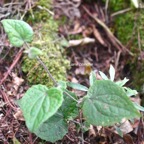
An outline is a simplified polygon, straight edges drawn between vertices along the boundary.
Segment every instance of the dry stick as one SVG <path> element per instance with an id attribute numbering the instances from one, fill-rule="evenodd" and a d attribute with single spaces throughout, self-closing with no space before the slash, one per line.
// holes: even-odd
<path id="1" fill-rule="evenodd" d="M 108 21 L 108 12 L 109 0 L 106 0 L 105 5 L 105 9 L 106 21 Z"/>
<path id="2" fill-rule="evenodd" d="M 3 78 L 0 82 L 0 85 L 4 84 L 3 83 L 6 79 L 12 70 L 19 60 L 21 58 L 23 51 L 24 48 L 22 47 L 19 51 L 17 55 L 16 55 L 14 60 L 10 67 Z"/>
<path id="3" fill-rule="evenodd" d="M 13 106 L 6 94 L 5 92 L 0 89 L 1 94 L 2 94 L 5 101 L 9 104 L 11 108 L 15 111 L 17 110 L 17 108 Z"/>
<path id="4" fill-rule="evenodd" d="M 109 3 L 109 0 L 106 0 L 105 7 L 106 13 L 107 11 Z"/>
<path id="5" fill-rule="evenodd" d="M 81 132 L 81 136 L 82 144 L 84 144 L 84 140 L 83 127 L 82 118 L 82 114 L 80 110 L 79 109 L 80 122 Z"/>
<path id="6" fill-rule="evenodd" d="M 121 43 L 113 34 L 105 24 L 106 23 L 104 23 L 99 19 L 98 18 L 93 16 L 85 6 L 83 6 L 83 8 L 89 16 L 95 20 L 99 25 L 103 27 L 104 31 L 105 30 L 109 37 L 111 41 L 116 48 L 121 51 L 121 47 L 124 51 L 125 50 L 131 54 L 129 51 L 129 50 L 126 49 Z"/>
<path id="7" fill-rule="evenodd" d="M 117 71 L 118 64 L 120 59 L 121 52 L 120 50 L 117 54 L 117 57 L 115 61 L 115 71 Z"/>
<path id="8" fill-rule="evenodd" d="M 139 50 L 141 53 L 141 38 L 139 28 L 138 29 L 138 36 L 137 40 L 138 38 L 138 44 Z"/>

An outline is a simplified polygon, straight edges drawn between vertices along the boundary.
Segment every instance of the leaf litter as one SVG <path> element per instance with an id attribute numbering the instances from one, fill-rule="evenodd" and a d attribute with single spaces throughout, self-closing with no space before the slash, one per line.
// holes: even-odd
<path id="1" fill-rule="evenodd" d="M 87 86 L 89 86 L 88 76 L 91 70 L 107 72 L 111 63 L 114 65 L 116 70 L 116 79 L 122 76 L 122 70 L 130 54 L 124 45 L 112 34 L 107 25 L 107 20 L 108 15 L 106 15 L 101 4 L 93 1 L 89 3 L 85 1 L 77 0 L 75 4 L 68 0 L 60 3 L 60 1 L 54 0 L 54 17 L 59 18 L 63 15 L 67 16 L 69 22 L 59 27 L 59 33 L 67 38 L 69 44 L 68 53 L 69 58 L 71 61 L 71 69 L 68 74 L 68 79 L 73 82 L 78 82 Z M 2 56 L 0 60 L 0 65 L 1 69 L 0 74 L 0 79 L 4 78 L 4 72 L 6 75 L 5 79 L 3 82 L 0 89 L 0 142 L 7 144 L 11 142 L 16 143 L 30 144 L 34 143 L 36 144 L 40 142 L 35 135 L 30 133 L 25 126 L 23 117 L 21 111 L 15 103 L 15 99 L 18 99 L 22 97 L 24 93 L 28 88 L 27 83 L 23 80 L 23 76 L 20 71 L 17 70 L 21 68 L 20 67 L 19 63 L 21 63 L 20 58 L 13 66 L 7 74 L 7 71 L 10 67 L 11 61 L 4 61 L 10 53 L 13 53 L 11 59 L 12 61 L 15 54 L 17 56 L 18 49 L 13 52 L 11 50 L 11 46 L 7 40 L 6 41 L 6 36 L 1 28 L 0 32 L 1 36 L 0 47 L 0 54 L 3 54 L 5 50 L 4 49 L 6 46 L 7 50 L 6 55 Z M 136 143 L 140 144 L 144 143 L 143 137 L 144 131 L 144 123 L 142 118 L 129 121 L 125 121 L 119 126 L 117 126 L 124 136 L 122 138 L 117 132 L 115 127 L 106 127 L 108 128 L 101 127 L 91 126 L 89 130 L 84 133 L 78 128 L 78 124 L 71 121 L 69 127 L 69 131 L 65 137 L 61 141 L 63 144 L 70 143 L 72 144 L 79 143 L 81 138 L 81 134 L 82 132 L 84 137 L 84 143 L 95 144 L 112 144 L 136 144 Z M 19 10 L 22 10 L 21 14 L 24 17 L 30 8 L 35 7 L 35 1 L 27 1 L 27 2 L 14 5 L 13 6 L 13 2 L 9 3 L 0 2 L 0 7 L 1 8 L 0 15 L 1 13 L 0 19 L 2 19 L 16 15 L 20 18 L 19 15 L 20 14 Z M 75 118 L 76 122 L 80 122 L 80 118 Z M 70 9 L 71 7 L 74 13 L 69 13 Z M 81 97 L 84 93 L 77 92 Z M 12 8 L 9 15 L 6 13 Z M 138 100 L 134 99 L 132 100 L 135 102 Z M 80 38 L 76 38 L 77 34 Z M 141 59 L 144 57 L 141 55 Z M 73 38 L 68 38 L 71 36 Z M 12 4 L 10 8 L 10 4 Z"/>

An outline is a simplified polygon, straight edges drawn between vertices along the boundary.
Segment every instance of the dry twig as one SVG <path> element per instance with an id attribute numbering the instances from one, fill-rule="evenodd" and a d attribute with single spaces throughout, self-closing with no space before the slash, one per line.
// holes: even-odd
<path id="1" fill-rule="evenodd" d="M 83 7 L 83 8 L 88 15 L 96 21 L 99 25 L 103 27 L 103 28 L 107 34 L 107 35 L 112 43 L 118 50 L 126 52 L 124 51 L 128 51 L 127 50 L 121 43 L 113 34 L 105 24 L 106 23 L 104 23 L 99 19 L 98 18 L 93 16 L 88 9 L 84 6 Z"/>
<path id="2" fill-rule="evenodd" d="M 14 67 L 18 62 L 20 59 L 22 55 L 23 51 L 24 48 L 21 48 L 18 53 L 15 57 L 15 60 L 14 58 L 13 62 L 8 70 L 3 78 L 0 82 L 0 85 L 4 84 L 3 83 L 6 79 Z"/>

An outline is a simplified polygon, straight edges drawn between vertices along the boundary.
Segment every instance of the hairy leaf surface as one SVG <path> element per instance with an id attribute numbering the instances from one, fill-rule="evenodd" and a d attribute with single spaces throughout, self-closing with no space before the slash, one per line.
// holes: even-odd
<path id="1" fill-rule="evenodd" d="M 117 86 L 114 82 L 112 82 L 109 80 L 98 80 L 94 82 L 94 83 L 90 88 L 88 92 L 87 96 L 84 101 L 83 108 L 83 110 L 84 116 L 89 123 L 95 125 L 105 126 L 109 126 L 121 121 L 124 118 L 130 119 L 131 118 L 139 117 L 140 115 L 135 107 L 121 87 Z"/>
<path id="2" fill-rule="evenodd" d="M 36 85 L 34 86 L 33 86 L 29 89 L 28 90 L 25 94 L 22 99 L 18 102 L 23 112 L 24 117 L 26 121 L 26 124 L 30 131 L 32 132 L 36 130 L 39 126 L 49 118 L 55 114 L 60 106 L 62 105 L 63 100 L 63 96 L 62 91 L 56 88 L 52 88 L 48 89 L 46 86 L 42 85 Z"/>
<path id="3" fill-rule="evenodd" d="M 7 34 L 11 44 L 16 47 L 21 47 L 24 43 L 25 42 L 31 42 L 33 38 L 33 31 L 31 27 L 25 22 L 21 20 L 5 19 L 1 21 L 4 27 L 4 29 Z"/>
<path id="4" fill-rule="evenodd" d="M 63 116 L 62 116 L 57 113 L 58 114 L 56 114 L 42 124 L 34 133 L 39 137 L 40 137 L 40 138 L 53 143 L 56 141 L 57 141 L 63 138 L 64 136 L 68 131 L 68 127 L 66 122 L 64 121 Z"/>

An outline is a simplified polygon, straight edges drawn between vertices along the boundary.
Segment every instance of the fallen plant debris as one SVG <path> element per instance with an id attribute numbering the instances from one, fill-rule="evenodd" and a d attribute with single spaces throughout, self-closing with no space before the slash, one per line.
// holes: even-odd
<path id="1" fill-rule="evenodd" d="M 118 80 L 124 67 L 127 55 L 128 56 L 132 54 L 126 47 L 122 45 L 116 37 L 111 35 L 111 31 L 109 34 L 109 29 L 106 22 L 106 16 L 102 6 L 98 3 L 95 3 L 95 5 L 88 5 L 88 2 L 76 0 L 75 6 L 73 1 L 57 1 L 59 4 L 54 6 L 55 10 L 58 7 L 61 12 L 60 16 L 61 15 L 65 15 L 72 20 L 70 25 L 67 23 L 59 32 L 63 35 L 68 37 L 68 42 L 74 41 L 70 46 L 68 50 L 68 55 L 71 62 L 71 69 L 68 78 L 71 82 L 85 84 L 83 85 L 89 86 L 88 76 L 93 69 L 96 75 L 97 75 L 98 79 L 102 79 L 102 76 L 97 72 L 100 70 L 106 73 L 109 68 L 110 64 L 114 65 L 116 72 L 116 80 Z M 19 64 L 21 61 L 20 57 L 16 63 L 12 64 L 14 66 L 10 66 L 13 61 L 9 62 L 4 62 L 5 58 L 6 57 L 2 57 L 0 64 L 2 71 L 0 71 L 1 84 L 0 95 L 1 102 L 0 109 L 0 142 L 5 143 L 11 143 L 36 144 L 42 142 L 40 138 L 39 140 L 34 134 L 31 134 L 25 126 L 25 123 L 23 118 L 22 113 L 18 106 L 15 102 L 15 99 L 21 99 L 29 87 L 25 81 L 23 81 L 22 75 Z M 80 117 L 76 117 L 76 119 L 70 121 L 68 129 L 68 132 L 65 136 L 59 143 L 65 144 L 70 143 L 74 144 L 77 143 L 87 143 L 91 144 L 102 143 L 107 143 L 114 144 L 112 143 L 126 144 L 124 143 L 133 144 L 141 144 L 144 142 L 143 138 L 144 128 L 143 117 L 132 121 L 123 120 L 120 126 L 113 127 L 113 126 L 108 127 L 96 126 L 89 126 L 84 123 L 84 119 L 80 111 Z M 1 31 L 2 39 L 0 47 L 2 52 L 5 47 L 9 47 L 9 50 L 6 55 L 10 55 L 11 49 L 12 48 L 6 38 L 6 36 L 2 30 Z M 22 16 L 23 17 L 28 14 L 28 10 L 32 8 L 33 1 L 26 1 L 23 6 L 22 9 L 24 8 Z M 86 94 L 75 90 L 71 90 L 76 93 L 81 100 L 81 98 Z M 138 98 L 131 98 L 133 102 L 141 103 L 141 99 L 138 95 Z M 74 12 L 71 16 L 68 12 L 72 6 Z M 78 34 L 83 34 L 78 39 L 74 36 Z M 77 18 L 77 26 L 72 22 Z M 68 7 L 68 9 L 64 11 L 64 7 Z M 88 38 L 88 42 L 83 42 L 87 38 Z M 99 19 L 95 19 L 96 14 Z M 87 25 L 82 21 L 87 21 Z M 8 16 L 4 14 L 6 16 L 1 18 L 3 19 Z M 72 38 L 69 38 L 69 35 L 72 35 Z M 74 32 L 72 27 L 76 30 Z M 5 69 L 3 65 L 3 64 L 5 64 Z M 55 0 L 54 4 L 57 2 Z M 6 75 L 4 76 L 4 71 Z M 65 31 L 64 29 L 68 29 Z M 80 23 L 83 22 L 84 24 Z"/>

